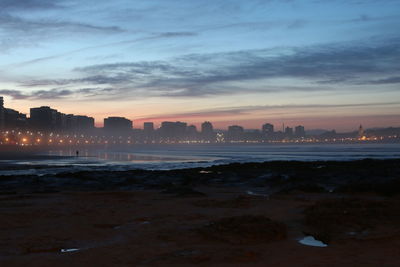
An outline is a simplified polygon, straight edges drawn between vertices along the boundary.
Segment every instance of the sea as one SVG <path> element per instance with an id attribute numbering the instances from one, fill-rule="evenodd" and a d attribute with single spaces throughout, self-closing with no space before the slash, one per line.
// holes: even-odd
<path id="1" fill-rule="evenodd" d="M 88 149 L 84 148 L 78 150 L 80 156 L 76 156 L 77 148 L 65 149 L 55 149 L 39 153 L 34 157 L 11 159 L 0 159 L 0 175 L 39 175 L 54 174 L 62 172 L 70 172 L 100 170 L 113 170 L 117 171 L 137 169 L 156 170 L 164 170 L 203 167 L 222 164 L 273 161 L 325 161 L 329 160 L 346 161 L 370 158 L 375 159 L 385 159 L 400 158 L 400 143 L 384 144 L 369 144 L 362 143 L 358 144 L 255 144 L 193 144 L 165 145 L 137 145 L 122 147 Z"/>

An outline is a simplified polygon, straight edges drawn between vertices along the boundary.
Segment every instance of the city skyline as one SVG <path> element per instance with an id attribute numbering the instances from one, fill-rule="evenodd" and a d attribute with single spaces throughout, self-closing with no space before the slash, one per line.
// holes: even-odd
<path id="1" fill-rule="evenodd" d="M 201 128 L 183 121 L 162 121 L 160 126 L 155 126 L 154 122 L 144 122 L 142 129 L 133 127 L 133 121 L 124 117 L 110 116 L 104 119 L 104 127 L 95 127 L 95 119 L 86 115 L 66 114 L 47 106 L 35 107 L 30 109 L 30 116 L 4 106 L 4 99 L 0 95 L 0 145 L 10 146 L 56 146 L 67 147 L 84 145 L 85 146 L 129 145 L 140 144 L 197 144 L 238 143 L 336 143 L 373 142 L 388 142 L 393 143 L 398 142 L 400 135 L 400 127 L 394 127 L 367 129 L 360 125 L 357 130 L 344 133 L 339 133 L 334 130 L 312 130 L 306 131 L 305 125 L 288 126 L 283 123 L 282 128 L 276 127 L 269 122 L 263 124 L 257 129 L 247 129 L 241 125 L 233 124 L 224 129 L 215 129 L 211 121 L 201 122 Z"/>
<path id="2" fill-rule="evenodd" d="M 398 67 L 400 60 L 399 1 L 342 0 L 324 1 L 261 1 L 257 0 L 243 1 L 226 0 L 201 2 L 195 1 L 134 1 L 118 0 L 114 1 L 36 0 L 14 1 L 5 0 L 0 3 L 0 93 L 4 97 L 8 107 L 28 114 L 30 108 L 48 105 L 67 114 L 84 114 L 94 118 L 98 127 L 102 126 L 104 117 L 121 116 L 134 121 L 136 126 L 150 120 L 160 126 L 162 121 L 186 121 L 199 127 L 204 120 L 211 120 L 215 128 L 225 129 L 235 124 L 254 129 L 267 122 L 277 125 L 303 125 L 308 129 L 335 129 L 341 132 L 353 130 L 361 124 L 366 128 L 400 126 L 400 71 Z"/>
<path id="3" fill-rule="evenodd" d="M 166 124 L 185 124 L 185 128 L 193 128 L 195 133 L 201 126 L 201 132 L 230 130 L 232 128 L 242 128 L 241 131 L 245 129 L 250 131 L 259 130 L 263 133 L 274 132 L 280 132 L 287 133 L 288 129 L 292 133 L 288 135 L 293 135 L 293 130 L 302 132 L 301 136 L 305 135 L 304 125 L 297 124 L 295 125 L 289 125 L 282 122 L 278 125 L 275 125 L 270 122 L 264 122 L 255 128 L 246 128 L 245 126 L 236 124 L 232 121 L 225 129 L 216 127 L 207 119 L 197 124 L 189 123 L 181 121 L 171 121 L 165 120 L 157 124 L 153 121 L 135 121 L 125 117 L 117 116 L 108 116 L 103 119 L 103 123 L 101 127 L 96 124 L 94 118 L 83 114 L 79 115 L 75 114 L 68 114 L 48 106 L 43 106 L 30 108 L 29 116 L 16 110 L 5 107 L 4 98 L 0 95 L 0 130 L 18 130 L 39 128 L 41 130 L 46 129 L 46 131 L 62 131 L 66 129 L 70 130 L 75 127 L 78 131 L 97 128 L 98 129 L 102 128 L 111 134 L 113 131 L 117 132 L 121 129 L 140 129 L 145 131 L 149 129 L 156 130 L 160 129 Z M 308 129 L 311 131 L 319 131 L 324 130 L 328 132 L 331 130 L 336 132 L 336 129 L 331 128 L 329 129 Z M 361 123 L 358 129 L 363 129 Z M 353 127 L 350 132 L 354 131 Z M 207 129 L 203 130 L 205 126 Z M 72 124 L 76 124 L 74 127 Z"/>

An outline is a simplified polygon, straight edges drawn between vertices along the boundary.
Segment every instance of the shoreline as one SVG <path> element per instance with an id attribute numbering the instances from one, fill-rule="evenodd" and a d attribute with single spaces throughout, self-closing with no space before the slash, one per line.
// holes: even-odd
<path id="1" fill-rule="evenodd" d="M 65 171 L 52 174 L 0 175 L 0 192 L 21 192 L 84 191 L 95 191 L 102 190 L 125 191 L 141 189 L 164 189 L 172 186 L 181 187 L 211 186 L 261 188 L 266 191 L 275 192 L 291 191 L 299 189 L 308 192 L 337 192 L 344 190 L 358 192 L 370 192 L 384 194 L 390 194 L 400 188 L 400 165 L 400 159 L 363 159 L 350 161 L 273 161 L 246 163 L 233 163 L 206 167 L 160 170 L 133 169 L 129 170 L 90 170 L 69 172 Z M 49 168 L 44 165 L 38 165 L 37 168 Z M 64 168 L 69 166 L 52 166 Z"/>

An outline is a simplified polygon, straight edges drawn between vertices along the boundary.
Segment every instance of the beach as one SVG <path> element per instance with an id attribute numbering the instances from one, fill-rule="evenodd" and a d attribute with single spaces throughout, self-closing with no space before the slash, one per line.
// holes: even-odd
<path id="1" fill-rule="evenodd" d="M 400 234 L 398 227 L 400 220 L 400 160 L 375 160 L 367 159 L 355 161 L 313 161 L 309 162 L 287 161 L 276 161 L 261 163 L 239 163 L 201 168 L 166 170 L 89 171 L 46 175 L 2 176 L 0 180 L 1 229 L 0 260 L 1 266 L 181 266 L 193 265 L 208 266 L 398 266 L 400 262 L 399 252 Z"/>
<path id="2" fill-rule="evenodd" d="M 100 267 L 163 266 L 382 267 L 400 267 L 400 0 L 305 1 L 283 0 L 221 0 L 215 1 L 175 0 L 91 0 L 0 0 L 0 267 Z"/>

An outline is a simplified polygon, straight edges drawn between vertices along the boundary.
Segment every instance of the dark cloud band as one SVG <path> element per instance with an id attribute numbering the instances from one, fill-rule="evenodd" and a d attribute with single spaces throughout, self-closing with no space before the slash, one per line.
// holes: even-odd
<path id="1" fill-rule="evenodd" d="M 126 96 L 135 95 L 140 91 L 143 97 L 150 96 L 179 96 L 186 97 L 219 95 L 239 93 L 262 92 L 322 91 L 331 90 L 341 90 L 362 84 L 373 85 L 398 83 L 400 72 L 400 39 L 391 39 L 384 42 L 372 43 L 365 45 L 354 43 L 350 45 L 341 44 L 296 48 L 253 50 L 208 54 L 195 54 L 183 56 L 166 61 L 125 62 L 78 67 L 74 71 L 85 77 L 73 79 L 55 79 L 26 81 L 22 84 L 27 87 L 48 86 L 90 86 L 105 85 Z M 274 83 L 277 79 L 291 79 L 290 84 Z M 293 80 L 299 80 L 306 85 L 300 86 L 293 86 Z M 237 83 L 247 83 L 249 86 L 237 86 Z"/>

